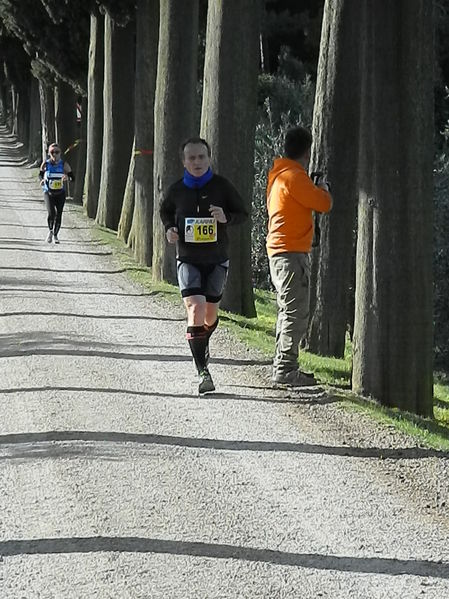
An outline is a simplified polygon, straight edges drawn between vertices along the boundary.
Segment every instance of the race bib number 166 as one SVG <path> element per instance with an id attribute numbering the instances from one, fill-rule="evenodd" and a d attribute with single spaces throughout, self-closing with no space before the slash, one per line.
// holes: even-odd
<path id="1" fill-rule="evenodd" d="M 192 243 L 209 243 L 217 241 L 217 221 L 213 218 L 197 218 L 189 217 L 185 219 L 185 241 Z"/>

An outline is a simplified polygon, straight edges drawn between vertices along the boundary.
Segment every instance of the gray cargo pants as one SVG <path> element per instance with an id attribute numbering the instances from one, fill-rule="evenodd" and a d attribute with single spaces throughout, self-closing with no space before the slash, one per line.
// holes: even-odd
<path id="1" fill-rule="evenodd" d="M 310 279 L 310 262 L 309 253 L 287 252 L 274 255 L 269 258 L 271 278 L 277 294 L 278 313 L 276 327 L 276 347 L 273 365 L 273 375 L 283 375 L 298 369 L 299 342 L 306 333 L 308 325 L 309 313 Z"/>

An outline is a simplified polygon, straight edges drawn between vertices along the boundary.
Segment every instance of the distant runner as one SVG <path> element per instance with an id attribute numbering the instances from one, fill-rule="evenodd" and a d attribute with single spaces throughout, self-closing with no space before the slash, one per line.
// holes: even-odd
<path id="1" fill-rule="evenodd" d="M 209 358 L 209 340 L 218 324 L 218 309 L 226 281 L 229 263 L 227 226 L 243 222 L 248 216 L 240 196 L 231 183 L 223 177 L 213 173 L 210 167 L 211 159 L 211 149 L 204 139 L 197 137 L 189 139 L 181 145 L 181 155 L 184 167 L 184 176 L 170 187 L 160 209 L 160 215 L 165 228 L 168 242 L 177 245 L 177 270 L 179 286 L 187 312 L 187 338 L 199 376 L 199 394 L 215 391 L 215 387 L 208 368 Z"/>
<path id="2" fill-rule="evenodd" d="M 44 199 L 48 215 L 47 220 L 49 231 L 46 240 L 49 243 L 59 244 L 58 234 L 61 226 L 62 214 L 66 197 L 66 193 L 64 184 L 69 178 L 72 182 L 75 178 L 69 163 L 61 159 L 61 150 L 58 144 L 52 143 L 49 147 L 49 158 L 43 162 L 40 168 L 39 176 L 44 192 Z"/>

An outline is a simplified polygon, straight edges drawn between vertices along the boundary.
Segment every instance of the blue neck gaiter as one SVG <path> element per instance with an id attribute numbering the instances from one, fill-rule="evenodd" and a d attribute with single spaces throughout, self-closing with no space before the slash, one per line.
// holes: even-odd
<path id="1" fill-rule="evenodd" d="M 184 174 L 183 181 L 186 186 L 193 189 L 197 189 L 201 188 L 209 182 L 213 176 L 213 173 L 210 167 L 202 176 L 198 177 L 194 176 L 184 169 Z"/>

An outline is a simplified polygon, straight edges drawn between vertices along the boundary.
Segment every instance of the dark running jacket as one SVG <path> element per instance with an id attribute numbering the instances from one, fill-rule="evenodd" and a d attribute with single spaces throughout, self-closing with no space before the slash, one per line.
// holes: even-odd
<path id="1" fill-rule="evenodd" d="M 174 183 L 169 189 L 161 205 L 160 216 L 166 231 L 172 227 L 177 227 L 179 236 L 177 244 L 177 259 L 182 262 L 194 264 L 219 264 L 228 260 L 228 248 L 229 242 L 227 232 L 228 225 L 239 224 L 247 219 L 248 213 L 244 207 L 242 199 L 237 191 L 229 181 L 220 175 L 214 174 L 211 180 L 198 190 L 187 187 L 181 179 Z M 209 208 L 211 204 L 223 208 L 227 220 L 227 224 L 217 223 L 217 242 L 191 243 L 185 241 L 185 219 L 189 217 L 200 218 L 210 217 Z"/>

